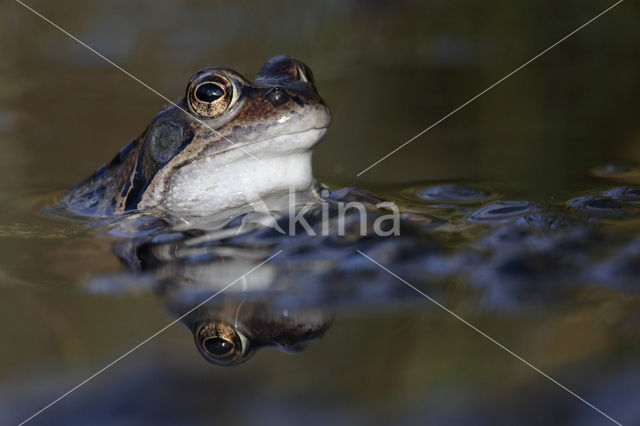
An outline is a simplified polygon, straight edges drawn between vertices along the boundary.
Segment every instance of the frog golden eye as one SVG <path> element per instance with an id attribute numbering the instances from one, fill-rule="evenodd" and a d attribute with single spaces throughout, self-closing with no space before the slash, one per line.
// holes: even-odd
<path id="1" fill-rule="evenodd" d="M 188 88 L 187 98 L 190 109 L 199 116 L 206 118 L 214 118 L 219 116 L 229 109 L 235 102 L 237 98 L 237 92 L 236 88 L 231 80 L 223 74 L 219 73 L 214 73 L 201 76 L 191 83 Z"/>
<path id="2" fill-rule="evenodd" d="M 196 344 L 199 350 L 205 358 L 209 361 L 219 365 L 231 365 L 239 363 L 247 359 L 249 348 L 249 342 L 247 338 L 233 327 L 223 322 L 211 322 L 199 328 L 196 333 Z"/>

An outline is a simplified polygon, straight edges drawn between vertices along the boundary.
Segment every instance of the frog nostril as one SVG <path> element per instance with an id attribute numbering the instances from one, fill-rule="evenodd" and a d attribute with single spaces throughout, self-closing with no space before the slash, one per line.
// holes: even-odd
<path id="1" fill-rule="evenodd" d="M 279 106 L 287 102 L 289 96 L 285 90 L 281 87 L 276 86 L 270 89 L 266 94 L 267 99 L 275 106 Z"/>

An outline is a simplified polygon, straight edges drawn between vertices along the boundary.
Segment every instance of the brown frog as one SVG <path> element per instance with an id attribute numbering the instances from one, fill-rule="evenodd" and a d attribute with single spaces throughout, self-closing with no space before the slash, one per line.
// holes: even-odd
<path id="1" fill-rule="evenodd" d="M 284 55 L 269 59 L 252 83 L 234 70 L 212 66 L 197 72 L 189 81 L 184 99 L 160 112 L 142 134 L 120 151 L 111 162 L 100 168 L 91 176 L 71 189 L 64 198 L 62 205 L 74 213 L 86 216 L 105 217 L 137 210 L 155 210 L 177 215 L 206 215 L 250 203 L 265 195 L 289 189 L 298 191 L 310 188 L 314 183 L 311 171 L 311 151 L 324 135 L 330 122 L 330 111 L 316 91 L 311 70 L 303 63 Z"/>

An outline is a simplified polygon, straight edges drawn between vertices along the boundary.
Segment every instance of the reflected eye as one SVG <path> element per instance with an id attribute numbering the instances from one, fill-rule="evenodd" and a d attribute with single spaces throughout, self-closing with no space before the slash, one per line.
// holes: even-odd
<path id="1" fill-rule="evenodd" d="M 224 89 L 217 84 L 212 82 L 206 82 L 199 85 L 196 90 L 195 95 L 196 99 L 202 102 L 206 102 L 208 103 L 213 102 L 223 96 L 225 92 Z"/>
<path id="2" fill-rule="evenodd" d="M 211 71 L 205 72 L 198 73 L 187 88 L 187 98 L 189 109 L 196 114 L 205 118 L 215 118 L 221 115 L 233 106 L 238 97 L 238 89 L 232 80 L 223 73 Z"/>
<path id="3" fill-rule="evenodd" d="M 208 338 L 204 340 L 203 344 L 207 352 L 216 357 L 224 357 L 229 355 L 234 349 L 234 343 L 219 337 L 215 337 L 213 338 Z"/>
<path id="4" fill-rule="evenodd" d="M 250 344 L 249 340 L 241 333 L 227 323 L 220 321 L 213 321 L 202 325 L 195 331 L 196 344 L 202 355 L 209 361 L 219 365 L 232 365 L 240 363 L 244 361 L 251 355 Z"/>

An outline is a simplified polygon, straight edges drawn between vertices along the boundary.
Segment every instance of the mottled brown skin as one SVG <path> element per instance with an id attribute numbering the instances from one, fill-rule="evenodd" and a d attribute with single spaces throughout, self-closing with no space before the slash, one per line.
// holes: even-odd
<path id="1" fill-rule="evenodd" d="M 159 113 L 143 133 L 128 145 L 109 163 L 101 167 L 90 177 L 72 188 L 63 200 L 63 205 L 73 213 L 85 216 L 105 217 L 142 209 L 153 209 L 162 204 L 172 189 L 172 179 L 180 168 L 192 163 L 238 150 L 253 150 L 263 140 L 286 134 L 296 134 L 296 122 L 303 126 L 311 113 L 320 118 L 318 128 L 326 128 L 330 120 L 328 110 L 315 88 L 310 71 L 304 64 L 284 55 L 273 58 L 264 65 L 254 82 L 250 82 L 241 75 L 230 69 L 215 67 L 203 69 L 194 75 L 189 82 L 185 98 Z M 197 88 L 215 77 L 226 81 L 224 96 L 210 104 L 195 101 Z"/>
<path id="2" fill-rule="evenodd" d="M 121 189 L 126 181 L 130 179 L 141 145 L 138 137 L 120 151 L 110 162 L 100 168 L 92 175 L 84 181 L 70 189 L 63 201 L 65 207 L 79 214 L 86 214 L 92 216 L 109 216 L 125 204 L 126 198 L 121 196 Z"/>

